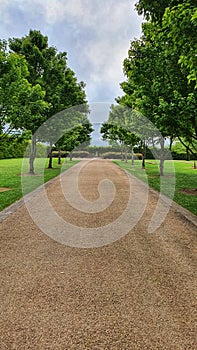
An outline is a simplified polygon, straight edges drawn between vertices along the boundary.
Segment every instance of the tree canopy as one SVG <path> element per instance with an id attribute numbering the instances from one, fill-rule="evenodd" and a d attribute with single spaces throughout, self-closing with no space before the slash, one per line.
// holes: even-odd
<path id="1" fill-rule="evenodd" d="M 34 161 L 36 154 L 36 144 L 37 140 L 35 134 L 36 130 L 45 122 L 58 113 L 73 106 L 82 105 L 79 112 L 87 115 L 88 108 L 85 91 L 85 82 L 78 82 L 75 73 L 67 65 L 67 52 L 58 52 L 56 48 L 48 45 L 48 37 L 43 35 L 40 31 L 34 30 L 30 30 L 28 35 L 21 38 L 9 38 L 9 48 L 5 41 L 0 41 L 0 130 L 2 131 L 7 122 L 14 129 L 26 130 L 30 131 L 32 135 L 32 150 L 30 158 L 30 172 L 34 174 Z M 65 130 L 65 126 L 64 119 L 60 118 L 59 122 L 57 123 L 56 128 Z M 50 127 L 46 134 L 50 135 L 48 142 L 53 142 L 53 139 Z"/>
<path id="2" fill-rule="evenodd" d="M 133 40 L 128 53 L 128 57 L 124 61 L 124 73 L 126 77 L 126 81 L 120 84 L 124 94 L 121 98 L 117 98 L 117 102 L 139 111 L 156 126 L 164 138 L 169 137 L 172 139 L 176 137 L 186 140 L 190 145 L 194 144 L 197 138 L 197 121 L 196 117 L 197 101 L 196 76 L 197 58 L 197 38 L 196 34 L 197 16 L 197 11 L 196 2 L 191 0 L 185 1 L 155 1 L 143 0 L 137 2 L 136 6 L 139 14 L 144 14 L 146 21 L 142 26 L 142 35 L 140 39 Z"/>

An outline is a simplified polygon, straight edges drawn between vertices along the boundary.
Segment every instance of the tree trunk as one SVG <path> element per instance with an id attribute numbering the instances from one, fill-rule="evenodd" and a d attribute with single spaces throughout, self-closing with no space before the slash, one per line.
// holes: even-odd
<path id="1" fill-rule="evenodd" d="M 125 149 L 125 161 L 127 164 L 128 160 L 128 156 L 127 149 Z"/>
<path id="2" fill-rule="evenodd" d="M 173 137 L 170 137 L 170 147 L 169 145 L 170 152 L 172 150 L 173 140 L 174 140 Z"/>
<path id="3" fill-rule="evenodd" d="M 49 156 L 49 160 L 48 169 L 52 169 L 52 143 L 50 143 L 50 149 Z"/>
<path id="4" fill-rule="evenodd" d="M 61 165 L 61 149 L 59 147 L 58 152 L 58 165 Z"/>
<path id="5" fill-rule="evenodd" d="M 146 145 L 144 141 L 144 144 L 142 154 L 142 169 L 145 169 L 145 165 L 146 151 Z"/>
<path id="6" fill-rule="evenodd" d="M 142 169 L 145 169 L 145 157 L 143 153 L 142 156 Z"/>
<path id="7" fill-rule="evenodd" d="M 34 169 L 34 162 L 36 155 L 36 139 L 35 135 L 32 135 L 31 146 L 31 150 L 30 157 L 29 161 L 30 167 L 29 173 L 33 175 L 35 174 Z"/>
<path id="8" fill-rule="evenodd" d="M 74 153 L 70 152 L 70 161 L 72 161 L 73 154 Z"/>
<path id="9" fill-rule="evenodd" d="M 197 169 L 197 165 L 195 160 L 194 163 L 194 169 Z"/>
<path id="10" fill-rule="evenodd" d="M 186 149 L 186 161 L 190 161 L 190 154 L 188 146 Z"/>
<path id="11" fill-rule="evenodd" d="M 124 151 L 122 147 L 121 148 L 121 161 L 124 161 Z"/>
<path id="12" fill-rule="evenodd" d="M 164 158 L 162 159 L 160 159 L 160 176 L 164 176 Z"/>
<path id="13" fill-rule="evenodd" d="M 132 146 L 132 156 L 131 163 L 132 161 L 132 166 L 134 166 L 134 151 Z"/>
<path id="14" fill-rule="evenodd" d="M 160 176 L 164 176 L 164 165 L 165 157 L 164 159 L 165 145 L 165 141 L 163 138 L 160 142 L 161 147 L 160 158 Z"/>

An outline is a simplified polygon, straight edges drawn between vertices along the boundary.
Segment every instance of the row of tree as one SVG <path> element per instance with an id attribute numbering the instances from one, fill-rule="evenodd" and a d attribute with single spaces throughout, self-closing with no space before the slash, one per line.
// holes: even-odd
<path id="1" fill-rule="evenodd" d="M 20 133 L 29 131 L 31 133 L 32 143 L 30 159 L 30 173 L 34 174 L 34 160 L 36 156 L 36 144 L 37 140 L 49 143 L 51 150 L 55 142 L 60 147 L 66 147 L 66 137 L 70 136 L 70 129 L 73 129 L 72 136 L 74 148 L 79 142 L 89 140 L 92 128 L 87 116 L 88 112 L 84 82 L 78 82 L 74 72 L 67 65 L 67 52 L 58 52 L 56 48 L 48 46 L 48 38 L 40 33 L 40 31 L 30 30 L 29 34 L 21 38 L 13 38 L 8 41 L 0 40 L 0 134 L 16 132 L 16 129 Z M 52 167 L 52 152 L 50 152 L 50 158 L 49 167 Z M 72 110 L 71 106 L 81 106 Z M 71 145 L 69 145 L 69 150 L 71 149 Z"/>
<path id="2" fill-rule="evenodd" d="M 166 137 L 171 140 L 170 146 L 176 138 L 184 145 L 187 150 L 193 154 L 197 154 L 197 34 L 197 11 L 196 0 L 160 0 L 156 1 L 148 0 L 139 0 L 136 5 L 138 13 L 144 15 L 145 21 L 142 26 L 142 35 L 139 40 L 132 41 L 129 49 L 128 56 L 124 61 L 124 73 L 126 77 L 126 81 L 120 84 L 125 95 L 116 99 L 119 104 L 119 106 L 112 106 L 112 110 L 109 117 L 108 124 L 113 124 L 117 117 L 117 111 L 122 106 L 126 106 L 141 113 L 147 121 L 146 125 L 141 126 L 144 131 L 136 132 L 136 117 L 131 119 L 130 125 L 125 124 L 126 129 L 130 131 L 134 130 L 136 135 L 145 143 L 150 142 L 150 133 L 152 128 L 152 135 L 154 134 L 152 126 L 159 130 L 161 137 L 153 137 L 152 142 L 160 143 L 160 157 L 161 161 L 160 168 L 160 174 L 163 175 L 163 164 L 165 157 L 164 146 Z M 125 119 L 124 112 L 120 119 L 120 126 L 124 124 L 123 120 Z M 119 141 L 122 142 L 122 133 Z M 131 145 L 133 145 L 133 140 L 131 137 Z M 125 137 L 123 142 L 127 143 Z M 117 132 L 115 138 L 117 138 Z"/>

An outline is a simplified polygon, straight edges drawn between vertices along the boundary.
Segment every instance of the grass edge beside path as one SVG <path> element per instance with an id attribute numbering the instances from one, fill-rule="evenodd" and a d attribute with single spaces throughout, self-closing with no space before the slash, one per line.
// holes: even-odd
<path id="1" fill-rule="evenodd" d="M 190 211 L 192 214 L 197 215 L 197 195 L 186 194 L 181 192 L 184 189 L 192 189 L 197 188 L 197 170 L 192 168 L 193 162 L 179 161 L 174 161 L 176 177 L 175 194 L 174 193 L 173 201 L 180 205 L 184 208 Z M 141 161 L 136 161 L 134 166 L 131 165 L 131 160 L 127 163 L 117 160 L 112 161 L 118 166 L 130 173 L 144 182 L 148 181 L 148 185 L 160 193 L 160 181 L 158 165 L 158 161 L 154 160 L 146 160 L 146 170 L 141 170 Z M 166 181 L 166 187 L 170 179 L 170 175 L 168 171 L 168 165 L 170 161 L 165 161 L 165 174 L 164 181 Z M 166 192 L 163 194 L 167 196 Z"/>
<path id="2" fill-rule="evenodd" d="M 0 212 L 23 197 L 22 185 L 21 184 L 21 171 L 23 159 L 21 158 L 14 159 L 0 159 L 0 188 L 10 188 L 10 190 L 4 192 L 0 192 Z M 63 159 L 62 161 L 62 165 L 57 164 L 58 161 L 55 157 L 53 160 L 53 169 L 47 169 L 48 158 L 46 161 L 46 166 L 44 170 L 44 183 L 45 183 L 57 177 L 63 171 L 67 170 L 79 162 L 79 160 L 75 160 L 71 161 Z M 25 191 L 26 195 L 42 185 L 43 177 L 38 176 L 42 173 L 42 168 L 41 164 L 42 160 L 38 158 L 35 162 L 35 172 L 37 176 L 33 175 L 33 176 L 24 177 L 22 180 L 25 184 L 26 178 L 27 180 L 28 187 Z"/>

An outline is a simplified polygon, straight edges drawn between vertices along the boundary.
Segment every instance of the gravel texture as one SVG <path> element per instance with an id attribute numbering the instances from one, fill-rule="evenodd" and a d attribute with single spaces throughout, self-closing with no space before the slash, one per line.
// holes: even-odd
<path id="1" fill-rule="evenodd" d="M 24 204 L 1 222 L 0 239 L 0 274 L 1 280 L 0 297 L 0 349 L 35 350 L 160 350 L 195 350 L 197 346 L 196 328 L 197 284 L 196 274 L 197 262 L 197 227 L 172 207 L 163 223 L 154 234 L 147 234 L 147 228 L 159 198 L 156 192 L 150 192 L 146 209 L 138 224 L 125 236 L 114 243 L 100 248 L 84 249 L 68 247 L 53 240 L 41 231 L 32 220 Z M 78 185 L 81 193 L 89 202 L 99 199 L 98 182 L 107 177 L 115 183 L 116 195 L 111 205 L 99 213 L 85 213 L 72 207 L 63 195 L 59 179 L 55 180 L 46 189 L 51 204 L 60 217 L 79 227 L 96 227 L 106 225 L 118 218 L 125 209 L 129 197 L 128 178 L 125 173 L 114 164 L 108 161 L 93 160 L 85 165 L 80 174 Z M 138 194 L 138 201 L 143 200 L 143 188 L 136 179 L 132 177 L 133 191 Z M 77 165 L 63 175 L 64 181 L 69 181 L 80 165 Z M 36 195 L 38 202 L 43 191 L 38 191 Z"/>

